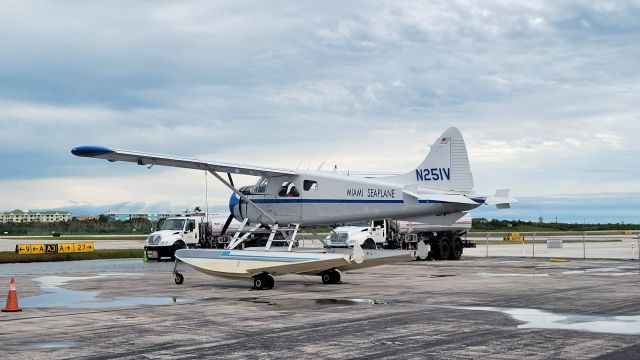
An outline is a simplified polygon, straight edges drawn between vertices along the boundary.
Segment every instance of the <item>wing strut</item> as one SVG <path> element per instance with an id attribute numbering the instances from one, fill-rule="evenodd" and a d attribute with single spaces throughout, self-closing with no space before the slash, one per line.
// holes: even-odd
<path id="1" fill-rule="evenodd" d="M 277 223 L 275 219 L 270 215 L 258 206 L 251 200 L 239 191 L 232 185 L 223 178 L 216 172 L 212 170 L 208 171 L 222 183 L 249 204 L 253 206 L 260 212 L 265 216 L 271 220 L 274 224 Z"/>

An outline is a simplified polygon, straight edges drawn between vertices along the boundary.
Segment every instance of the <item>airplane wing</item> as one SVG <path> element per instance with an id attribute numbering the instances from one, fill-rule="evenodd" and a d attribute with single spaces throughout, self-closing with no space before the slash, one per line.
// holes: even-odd
<path id="1" fill-rule="evenodd" d="M 257 176 L 296 175 L 294 171 L 289 170 L 237 164 L 221 162 L 211 162 L 193 159 L 164 155 L 124 150 L 115 149 L 99 146 L 80 146 L 71 150 L 71 154 L 81 157 L 88 157 L 108 160 L 109 162 L 121 161 L 137 163 L 139 165 L 154 165 L 194 169 Z"/>

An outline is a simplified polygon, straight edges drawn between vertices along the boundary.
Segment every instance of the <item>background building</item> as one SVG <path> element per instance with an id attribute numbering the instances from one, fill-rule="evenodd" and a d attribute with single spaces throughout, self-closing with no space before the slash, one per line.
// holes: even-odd
<path id="1" fill-rule="evenodd" d="M 14 210 L 9 212 L 0 213 L 0 223 L 23 222 L 50 222 L 69 221 L 71 218 L 71 213 L 64 211 L 40 211 L 18 210 Z"/>
<path id="2" fill-rule="evenodd" d="M 148 213 L 110 213 L 106 215 L 109 221 L 125 221 L 133 219 L 146 219 L 152 221 L 157 221 L 161 219 L 169 218 L 170 217 L 183 216 L 183 213 L 158 213 L 154 214 Z"/>

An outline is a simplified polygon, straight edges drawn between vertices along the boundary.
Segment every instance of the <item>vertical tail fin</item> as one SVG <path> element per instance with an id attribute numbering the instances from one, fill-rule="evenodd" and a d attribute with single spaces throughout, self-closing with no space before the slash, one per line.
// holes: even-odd
<path id="1" fill-rule="evenodd" d="M 454 191 L 467 192 L 472 190 L 474 185 L 465 143 L 461 133 L 457 128 L 451 127 L 444 132 L 434 143 L 431 148 L 424 161 L 413 170 L 406 174 L 387 178 L 386 180 L 407 185 L 415 185 L 419 187 L 442 191 Z"/>

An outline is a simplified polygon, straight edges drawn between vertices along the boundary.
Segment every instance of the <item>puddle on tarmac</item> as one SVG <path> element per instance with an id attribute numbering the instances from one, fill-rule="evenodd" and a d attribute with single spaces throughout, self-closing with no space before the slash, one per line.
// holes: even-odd
<path id="1" fill-rule="evenodd" d="M 640 315 L 630 316 L 579 315 L 571 314 L 559 314 L 537 309 L 517 308 L 481 307 L 471 306 L 445 306 L 449 308 L 468 310 L 499 312 L 504 314 L 517 321 L 522 322 L 517 328 L 524 329 L 532 328 L 537 329 L 543 329 L 566 330 L 613 334 L 634 335 L 640 335 Z"/>
<path id="2" fill-rule="evenodd" d="M 479 272 L 481 273 L 476 273 L 476 275 L 487 277 L 545 277 L 549 276 L 549 274 L 541 273 L 499 273 Z"/>
<path id="3" fill-rule="evenodd" d="M 595 268 L 576 270 L 572 270 L 566 271 L 561 274 L 565 275 L 584 275 L 607 276 L 621 276 L 636 275 L 640 275 L 640 268 L 631 266 L 622 266 L 624 267 L 602 268 Z"/>
<path id="4" fill-rule="evenodd" d="M 72 290 L 61 287 L 71 281 L 95 279 L 122 276 L 131 276 L 131 274 L 102 274 L 94 276 L 77 277 L 55 276 L 46 276 L 33 279 L 39 283 L 44 293 L 39 295 L 22 298 L 18 299 L 22 308 L 45 308 L 56 307 L 90 309 L 100 309 L 130 307 L 145 305 L 166 305 L 178 302 L 177 298 L 173 297 L 156 297 L 134 296 L 111 298 L 99 298 L 100 291 L 90 291 Z"/>
<path id="5" fill-rule="evenodd" d="M 238 300 L 259 304 L 264 304 L 272 306 L 280 306 L 295 307 L 315 305 L 384 305 L 388 302 L 372 299 L 334 299 L 330 298 L 326 299 L 272 299 L 250 298 L 243 298 Z"/>
<path id="6" fill-rule="evenodd" d="M 77 346 L 76 342 L 70 341 L 58 341 L 56 342 L 33 343 L 24 345 L 28 348 L 35 349 L 58 349 L 69 348 Z"/>
<path id="7" fill-rule="evenodd" d="M 620 266 L 622 267 L 599 268 L 577 269 L 568 270 L 571 268 L 565 267 L 539 267 L 539 269 L 550 270 L 555 270 L 568 269 L 562 272 L 552 273 L 500 273 L 480 272 L 475 274 L 477 275 L 487 277 L 544 277 L 553 276 L 576 275 L 610 276 L 619 276 L 640 275 L 640 268 L 633 266 Z"/>

